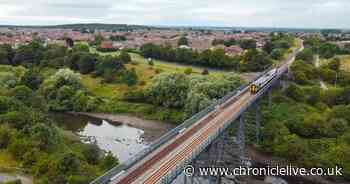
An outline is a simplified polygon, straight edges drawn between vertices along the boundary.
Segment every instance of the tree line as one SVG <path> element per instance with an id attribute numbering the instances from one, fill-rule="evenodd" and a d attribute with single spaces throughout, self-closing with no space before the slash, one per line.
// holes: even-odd
<path id="1" fill-rule="evenodd" d="M 131 62 L 131 56 L 125 51 L 121 51 L 120 56 L 102 56 L 90 53 L 90 49 L 87 45 L 77 44 L 71 49 L 69 49 L 63 46 L 55 45 L 51 45 L 45 46 L 38 41 L 34 41 L 26 45 L 20 45 L 17 49 L 13 49 L 10 45 L 0 45 L 0 64 L 18 66 L 20 65 L 28 68 L 35 67 L 49 67 L 58 69 L 67 67 L 82 74 L 92 74 L 104 78 L 104 82 L 117 82 L 126 83 L 129 85 L 134 85 L 137 81 L 137 76 L 134 70 L 127 70 L 124 66 L 124 64 Z"/>
<path id="2" fill-rule="evenodd" d="M 294 44 L 294 37 L 286 34 L 271 35 L 271 39 L 267 40 L 265 46 L 261 49 L 256 49 L 256 42 L 253 40 L 243 40 L 239 42 L 242 48 L 246 49 L 246 52 L 241 56 L 234 56 L 234 57 L 226 55 L 224 49 L 209 49 L 202 52 L 199 52 L 195 50 L 184 48 L 173 48 L 170 46 L 161 46 L 150 43 L 143 45 L 140 49 L 140 53 L 146 58 L 150 58 L 191 65 L 207 67 L 240 71 L 251 71 L 255 72 L 264 70 L 273 64 L 273 59 L 280 60 Z M 220 40 L 216 40 L 214 44 L 220 44 Z M 235 41 L 229 40 L 230 44 Z"/>

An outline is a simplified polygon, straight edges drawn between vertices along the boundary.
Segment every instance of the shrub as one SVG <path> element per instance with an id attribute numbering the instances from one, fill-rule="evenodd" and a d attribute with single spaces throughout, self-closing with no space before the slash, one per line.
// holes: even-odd
<path id="1" fill-rule="evenodd" d="M 193 71 L 192 68 L 186 68 L 184 72 L 187 76 L 188 75 L 192 74 Z"/>
<path id="2" fill-rule="evenodd" d="M 1 125 L 0 128 L 0 149 L 5 149 L 9 145 L 11 137 L 11 131 L 9 126 L 7 125 Z"/>
<path id="3" fill-rule="evenodd" d="M 204 69 L 202 72 L 202 75 L 209 75 L 209 73 L 208 69 Z"/>
<path id="4" fill-rule="evenodd" d="M 124 63 L 130 63 L 131 61 L 131 57 L 130 56 L 126 51 L 122 50 L 119 56 L 119 59 Z"/>

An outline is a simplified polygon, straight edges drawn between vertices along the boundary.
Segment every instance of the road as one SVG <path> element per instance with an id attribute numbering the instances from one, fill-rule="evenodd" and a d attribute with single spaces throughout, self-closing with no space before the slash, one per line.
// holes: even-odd
<path id="1" fill-rule="evenodd" d="M 115 180 L 110 183 L 115 184 L 128 184 L 132 183 L 139 184 L 139 183 L 150 184 L 159 183 L 163 177 L 171 171 L 175 170 L 177 165 L 179 165 L 185 161 L 187 157 L 191 155 L 194 151 L 199 149 L 202 143 L 209 139 L 210 136 L 214 134 L 222 127 L 223 127 L 233 119 L 237 118 L 241 110 L 248 106 L 252 102 L 256 100 L 257 96 L 250 93 L 247 86 L 247 88 L 243 89 L 241 95 L 237 97 L 233 97 L 227 101 L 218 109 L 208 114 L 176 137 L 173 140 L 162 146 L 146 157 Z M 279 68 L 279 72 L 281 73 L 288 68 L 290 64 L 294 61 L 295 57 L 291 57 Z"/>

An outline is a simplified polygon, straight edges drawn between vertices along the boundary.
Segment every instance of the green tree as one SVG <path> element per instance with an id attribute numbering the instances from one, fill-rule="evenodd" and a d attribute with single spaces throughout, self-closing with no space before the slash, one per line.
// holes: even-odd
<path id="1" fill-rule="evenodd" d="M 38 90 L 42 82 L 42 78 L 38 70 L 33 69 L 29 69 L 31 70 L 26 71 L 24 75 L 22 76 L 21 80 L 21 84 L 22 84 L 32 89 L 33 90 Z"/>
<path id="2" fill-rule="evenodd" d="M 90 50 L 89 46 L 85 44 L 75 44 L 72 50 L 74 52 L 89 52 Z"/>
<path id="3" fill-rule="evenodd" d="M 319 49 L 320 56 L 324 58 L 329 59 L 333 57 L 337 54 L 340 53 L 340 50 L 338 46 L 334 44 L 330 43 L 324 43 L 323 45 L 322 43 Z"/>
<path id="4" fill-rule="evenodd" d="M 108 152 L 107 154 L 102 160 L 100 164 L 100 167 L 104 170 L 109 170 L 116 166 L 118 164 L 118 160 L 115 158 L 111 152 Z"/>
<path id="5" fill-rule="evenodd" d="M 344 119 L 348 122 L 350 122 L 350 108 L 349 104 L 348 106 L 343 105 L 340 105 L 333 107 L 330 115 L 331 118 L 339 118 Z"/>
<path id="6" fill-rule="evenodd" d="M 83 154 L 88 163 L 96 165 L 96 163 L 97 165 L 99 160 L 100 154 L 100 150 L 96 144 L 88 144 L 88 146 L 87 144 L 83 150 Z"/>
<path id="7" fill-rule="evenodd" d="M 4 44 L 0 45 L 0 64 L 12 64 L 12 62 L 15 52 L 11 45 L 7 44 Z"/>
<path id="8" fill-rule="evenodd" d="M 34 125 L 31 130 L 31 137 L 33 142 L 35 146 L 41 150 L 43 150 L 45 151 L 52 147 L 58 143 L 58 134 L 54 128 L 41 123 L 38 124 Z"/>
<path id="9" fill-rule="evenodd" d="M 99 76 L 103 76 L 106 71 L 110 71 L 110 75 L 111 74 L 115 73 L 125 68 L 123 63 L 116 58 L 111 56 L 107 56 L 100 58 L 98 63 L 96 67 L 96 74 Z"/>
<path id="10" fill-rule="evenodd" d="M 181 36 L 179 40 L 178 41 L 178 46 L 184 45 L 188 45 L 189 43 L 188 44 L 188 40 L 185 36 Z"/>
<path id="11" fill-rule="evenodd" d="M 313 62 L 314 57 L 313 54 L 312 50 L 308 48 L 305 49 L 297 54 L 296 59 L 297 60 L 302 60 L 310 64 L 314 63 Z"/>
<path id="12" fill-rule="evenodd" d="M 0 50 L 0 64 L 3 64 L 8 65 L 12 63 L 8 60 L 7 54 L 8 53 L 3 50 Z"/>
<path id="13" fill-rule="evenodd" d="M 126 52 L 128 51 L 122 50 L 119 56 L 119 59 L 124 63 L 130 63 L 131 62 L 131 58 L 129 54 Z"/>
<path id="14" fill-rule="evenodd" d="M 189 87 L 188 79 L 185 74 L 175 73 L 171 73 L 169 74 L 163 73 L 158 75 L 157 75 L 147 87 L 147 92 L 151 102 L 158 105 L 162 105 L 166 107 L 182 108 L 185 104 L 188 91 Z"/>
<path id="15" fill-rule="evenodd" d="M 272 42 L 271 41 L 267 41 L 263 47 L 263 50 L 269 54 L 272 54 L 270 53 L 274 50 L 274 46 Z"/>
<path id="16" fill-rule="evenodd" d="M 66 153 L 64 153 L 59 159 L 58 157 L 57 164 L 57 170 L 62 174 L 73 174 L 78 172 L 80 166 L 80 162 L 78 158 L 74 153 L 68 152 Z"/>
<path id="17" fill-rule="evenodd" d="M 98 35 L 95 35 L 95 39 L 93 43 L 93 45 L 97 45 L 97 46 L 101 45 L 102 41 L 104 41 L 104 37 L 100 34 L 96 34 Z"/>
<path id="18" fill-rule="evenodd" d="M 250 71 L 255 72 L 264 70 L 272 64 L 272 61 L 265 52 L 262 52 L 255 49 L 251 49 L 253 50 L 249 50 L 243 55 L 242 60 L 242 64 L 241 66 L 243 71 Z"/>
<path id="19" fill-rule="evenodd" d="M 92 55 L 87 53 L 83 53 L 80 57 L 78 61 L 77 60 L 77 65 L 79 72 L 83 74 L 87 74 L 93 72 L 95 69 L 95 59 Z"/>
<path id="20" fill-rule="evenodd" d="M 339 58 L 335 58 L 331 60 L 328 64 L 328 66 L 330 69 L 338 72 L 339 70 L 341 65 L 340 60 Z"/>
<path id="21" fill-rule="evenodd" d="M 286 90 L 286 95 L 291 98 L 297 101 L 302 102 L 304 99 L 304 94 L 303 90 L 299 88 L 296 84 L 291 83 L 287 89 Z"/>
<path id="22" fill-rule="evenodd" d="M 7 125 L 0 125 L 0 150 L 3 149 L 7 148 L 7 147 L 10 143 L 11 139 L 11 135 L 12 133 L 9 126 Z"/>
<path id="23" fill-rule="evenodd" d="M 129 86 L 133 86 L 133 85 L 137 84 L 138 80 L 138 78 L 136 72 L 134 68 L 130 69 L 132 70 L 124 70 L 120 72 L 118 78 L 119 82 L 125 83 Z"/>
<path id="24" fill-rule="evenodd" d="M 240 43 L 240 47 L 244 49 L 256 49 L 257 47 L 256 41 L 252 39 L 243 39 L 245 40 L 241 40 Z"/>
<path id="25" fill-rule="evenodd" d="M 11 93 L 13 97 L 22 102 L 28 105 L 30 105 L 31 99 L 32 99 L 34 95 L 32 90 L 26 86 L 17 86 L 11 90 Z"/>
<path id="26" fill-rule="evenodd" d="M 278 60 L 282 59 L 283 55 L 283 50 L 279 49 L 274 49 L 271 53 L 271 58 L 277 60 Z"/>

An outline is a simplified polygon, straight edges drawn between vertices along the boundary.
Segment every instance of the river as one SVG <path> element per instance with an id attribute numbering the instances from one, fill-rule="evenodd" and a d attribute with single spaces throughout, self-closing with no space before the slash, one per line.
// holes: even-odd
<path id="1" fill-rule="evenodd" d="M 125 161 L 146 147 L 152 142 L 175 126 L 171 124 L 147 120 L 143 120 L 138 118 L 125 115 L 92 114 L 53 114 L 52 117 L 56 121 L 58 126 L 66 130 L 71 131 L 81 137 L 82 142 L 94 142 L 103 150 L 112 152 L 121 162 Z M 101 118 L 95 118 L 91 116 L 99 117 Z"/>

